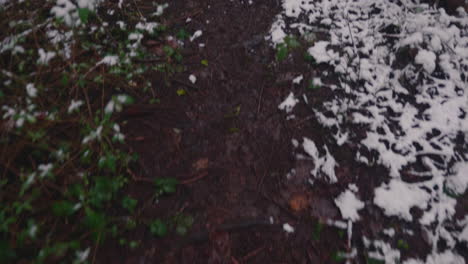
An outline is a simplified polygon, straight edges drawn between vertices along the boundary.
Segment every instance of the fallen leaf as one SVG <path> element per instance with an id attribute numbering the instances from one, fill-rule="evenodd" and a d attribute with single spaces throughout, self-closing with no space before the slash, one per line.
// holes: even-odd
<path id="1" fill-rule="evenodd" d="M 192 165 L 193 168 L 198 171 L 198 170 L 202 170 L 208 168 L 209 163 L 209 159 L 207 158 L 200 158 L 202 159 L 198 159 L 196 162 L 195 161 Z"/>
<path id="2" fill-rule="evenodd" d="M 308 201 L 308 197 L 306 195 L 302 194 L 297 194 L 293 195 L 289 202 L 289 204 L 292 210 L 296 212 L 302 211 L 303 210 L 307 208 L 309 203 Z"/>

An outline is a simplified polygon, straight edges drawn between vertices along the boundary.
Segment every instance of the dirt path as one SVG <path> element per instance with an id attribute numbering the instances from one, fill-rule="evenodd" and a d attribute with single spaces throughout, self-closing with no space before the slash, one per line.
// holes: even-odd
<path id="1" fill-rule="evenodd" d="M 194 224 L 186 236 L 171 234 L 163 238 L 155 238 L 142 227 L 130 235 L 135 241 L 141 241 L 142 247 L 136 250 L 117 251 L 117 245 L 107 245 L 99 254 L 103 263 L 344 263 L 345 259 L 337 255 L 351 251 L 350 243 L 359 250 L 353 263 L 372 263 L 364 254 L 362 237 L 373 237 L 389 225 L 402 229 L 411 228 L 412 224 L 403 225 L 395 219 L 386 218 L 378 208 L 370 206 L 361 212 L 365 220 L 354 224 L 352 240 L 347 236 L 346 223 L 326 224 L 327 220 L 342 219 L 333 201 L 350 183 L 358 184 L 362 200 L 372 200 L 374 189 L 383 183 L 388 172 L 383 166 L 368 167 L 353 161 L 357 145 L 349 144 L 338 146 L 322 135 L 330 133 L 313 118 L 312 109 L 335 95 L 330 89 L 300 90 L 309 97 L 309 107 L 303 104 L 296 107 L 294 120 L 287 120 L 285 113 L 278 110 L 278 106 L 291 90 L 305 89 L 308 84 L 293 85 L 291 80 L 300 75 L 308 80 L 329 68 L 323 65 L 310 65 L 304 59 L 304 48 L 296 51 L 283 63 L 275 63 L 275 52 L 265 38 L 280 7 L 276 1 L 227 1 L 205 0 L 201 1 L 175 1 L 167 10 L 169 17 L 167 21 L 187 28 L 189 32 L 202 31 L 202 36 L 185 46 L 184 64 L 188 71 L 176 75 L 171 87 L 166 86 L 162 78 L 155 76 L 152 82 L 161 101 L 159 107 L 137 105 L 132 111 L 151 115 L 132 115 L 125 129 L 134 151 L 140 154 L 140 184 L 131 185 L 129 192 L 141 201 L 148 201 L 140 216 L 150 219 L 158 218 L 169 219 L 178 213 L 194 217 Z M 312 187 L 306 184 L 314 165 L 308 160 L 296 159 L 291 138 L 301 139 L 305 135 L 315 142 L 327 143 L 339 164 L 336 173 L 338 183 L 331 185 L 317 180 Z M 411 248 L 400 248 L 403 257 L 423 257 L 430 251 L 430 243 L 420 239 L 425 235 L 416 231 L 416 235 L 406 235 L 392 238 L 409 244 Z M 165 197 L 154 203 L 150 198 L 154 191 L 151 182 L 158 177 L 175 177 L 182 183 L 175 195 Z M 295 233 L 285 232 L 282 227 L 286 222 L 295 228 Z M 188 90 L 186 95 L 178 97 L 175 91 L 182 88 Z M 295 168 L 294 180 L 287 180 L 286 175 Z M 192 85 L 187 77 L 192 73 L 198 80 Z M 317 33 L 318 40 L 324 37 Z"/>
<path id="2" fill-rule="evenodd" d="M 191 71 L 176 77 L 175 87 L 160 90 L 162 105 L 170 110 L 156 110 L 149 116 L 131 118 L 126 129 L 135 151 L 141 155 L 142 178 L 152 180 L 157 177 L 174 177 L 183 183 L 176 195 L 162 199 L 156 204 L 150 204 L 143 214 L 148 217 L 168 217 L 178 212 L 191 215 L 196 219 L 189 236 L 183 237 L 171 235 L 164 239 L 154 239 L 142 229 L 134 234 L 134 239 L 142 241 L 142 251 L 116 252 L 110 247 L 102 250 L 103 262 L 123 260 L 127 263 L 307 263 L 319 260 L 324 264 L 340 246 L 334 239 L 339 233 L 333 232 L 321 241 L 321 247 L 329 247 L 326 251 L 314 251 L 311 239 L 313 224 L 301 211 L 308 196 L 303 187 L 288 189 L 284 185 L 285 176 L 293 165 L 291 140 L 292 132 L 285 124 L 285 115 L 276 108 L 289 91 L 289 83 L 275 77 L 279 68 L 273 67 L 274 52 L 264 38 L 279 7 L 274 1 L 255 3 L 251 5 L 237 1 L 177 1 L 167 10 L 181 21 L 189 17 L 193 20 L 186 25 L 190 31 L 203 30 L 203 35 L 188 48 L 194 54 L 184 62 Z M 143 201 L 152 195 L 152 187 L 143 180 L 141 185 L 132 186 L 130 192 Z M 187 96 L 177 97 L 174 91 L 178 88 L 188 88 L 181 83 L 189 83 L 187 76 L 191 73 L 197 76 L 196 89 L 190 89 Z M 299 204 L 298 213 L 293 213 L 287 201 L 295 195 Z M 286 233 L 281 226 L 286 222 L 297 228 L 294 235 Z M 205 59 L 209 62 L 207 68 L 199 63 Z M 156 78 L 153 83 L 157 88 L 162 81 Z M 206 47 L 200 48 L 199 43 L 204 43 Z"/>

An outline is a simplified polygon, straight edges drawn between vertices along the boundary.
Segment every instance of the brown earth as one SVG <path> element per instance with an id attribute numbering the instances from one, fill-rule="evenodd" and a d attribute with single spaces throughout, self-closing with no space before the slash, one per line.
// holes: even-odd
<path id="1" fill-rule="evenodd" d="M 264 38 L 280 8 L 279 1 L 253 1 L 252 6 L 245 1 L 222 1 L 216 0 L 180 1 L 170 2 L 168 23 L 186 27 L 191 32 L 202 30 L 203 36 L 186 46 L 184 64 L 188 66 L 188 71 L 176 76 L 168 88 L 161 76 L 154 76 L 152 82 L 161 101 L 159 106 L 137 105 L 127 111 L 125 131 L 133 150 L 140 155 L 139 169 L 135 171 L 136 184 L 131 184 L 128 193 L 146 203 L 139 217 L 143 219 L 168 219 L 178 213 L 194 216 L 194 223 L 187 236 L 180 236 L 172 232 L 164 238 L 153 237 L 143 225 L 128 235 L 142 246 L 134 250 L 119 248 L 117 241 L 111 241 L 97 251 L 97 263 L 344 263 L 334 257 L 337 252 L 348 252 L 346 232 L 323 224 L 326 219 L 341 219 L 333 200 L 350 182 L 357 182 L 363 200 L 371 199 L 373 189 L 381 184 L 387 172 L 381 167 L 368 168 L 353 162 L 356 146 L 337 147 L 322 136 L 330 132 L 323 128 L 312 117 L 312 111 L 302 104 L 296 108 L 296 119 L 286 121 L 286 114 L 276 108 L 292 89 L 303 92 L 307 85 L 306 81 L 327 67 L 309 65 L 303 58 L 304 48 L 295 51 L 285 62 L 276 63 L 274 50 Z M 314 164 L 295 159 L 291 138 L 301 139 L 305 135 L 319 143 L 326 143 L 340 165 L 336 172 L 340 182 L 332 186 L 318 180 L 313 187 L 305 183 Z M 354 228 L 354 245 L 362 249 L 361 235 L 373 236 L 382 230 L 383 214 L 377 209 L 371 207 L 362 214 L 367 222 L 358 222 Z M 151 200 L 154 188 L 151 182 L 158 177 L 173 177 L 181 181 L 176 194 L 161 198 L 156 202 Z M 411 245 L 411 251 L 402 251 L 403 256 L 419 256 L 430 249 L 424 241 L 415 241 L 420 235 L 404 237 Z M 325 89 L 306 91 L 311 105 L 317 106 L 334 94 Z M 303 83 L 292 87 L 291 80 L 301 74 L 305 75 Z M 282 230 L 283 223 L 290 223 L 296 231 L 290 234 Z M 290 181 L 285 177 L 292 168 L 296 168 L 296 176 Z M 192 73 L 199 79 L 191 85 L 187 76 Z M 175 91 L 182 88 L 189 92 L 184 96 L 177 96 Z M 365 263 L 365 256 L 359 255 L 354 263 Z M 190 23 L 184 24 L 187 17 L 193 18 Z M 204 48 L 199 48 L 198 43 L 206 43 Z M 199 62 L 206 59 L 208 67 Z"/>

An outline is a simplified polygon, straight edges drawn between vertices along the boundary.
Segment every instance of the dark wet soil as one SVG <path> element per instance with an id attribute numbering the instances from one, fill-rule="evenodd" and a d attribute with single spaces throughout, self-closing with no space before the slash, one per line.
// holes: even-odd
<path id="1" fill-rule="evenodd" d="M 381 184 L 387 172 L 382 167 L 368 168 L 354 162 L 353 146 L 337 147 L 322 136 L 329 132 L 312 119 L 312 111 L 304 105 L 298 106 L 296 119 L 286 121 L 286 114 L 276 107 L 292 89 L 303 92 L 309 84 L 305 82 L 293 88 L 291 79 L 303 73 L 305 81 L 326 68 L 308 64 L 303 58 L 304 49 L 295 51 L 285 62 L 276 63 L 274 50 L 264 38 L 280 8 L 278 1 L 253 1 L 252 6 L 246 1 L 201 0 L 197 1 L 174 1 L 167 10 L 171 23 L 185 27 L 191 32 L 202 30 L 203 36 L 186 46 L 188 56 L 183 59 L 189 70 L 176 76 L 170 88 L 166 86 L 162 78 L 154 76 L 152 82 L 161 101 L 157 106 L 138 105 L 131 108 L 125 130 L 133 151 L 140 155 L 139 168 L 135 172 L 138 181 L 129 187 L 129 194 L 146 203 L 140 215 L 142 219 L 162 218 L 168 221 L 176 214 L 191 215 L 195 221 L 187 235 L 181 236 L 172 232 L 164 238 L 153 237 L 142 224 L 128 235 L 141 243 L 139 248 L 123 250 L 116 241 L 110 241 L 100 249 L 97 255 L 100 263 L 345 263 L 335 257 L 338 252 L 348 252 L 346 232 L 323 224 L 326 219 L 340 219 L 340 214 L 332 200 L 350 183 L 357 181 L 363 200 L 371 199 L 373 189 Z M 327 143 L 340 165 L 336 172 L 340 182 L 332 186 L 318 180 L 312 187 L 306 183 L 314 164 L 306 161 L 296 160 L 291 138 L 301 139 L 305 135 L 319 143 Z M 372 236 L 382 230 L 383 217 L 380 211 L 371 207 L 362 214 L 374 222 L 360 222 L 354 227 L 355 237 L 353 244 L 362 247 L 361 235 Z M 176 194 L 164 197 L 155 202 L 151 198 L 154 191 L 153 180 L 162 177 L 174 177 L 180 181 Z M 310 106 L 318 106 L 333 94 L 327 89 L 307 90 Z M 428 251 L 430 246 L 420 241 L 413 241 L 408 237 L 412 251 L 402 254 L 413 257 Z M 295 227 L 295 232 L 290 234 L 282 229 L 284 222 Z M 297 171 L 294 180 L 287 180 L 286 175 L 293 167 Z M 187 75 L 194 73 L 198 81 L 191 86 Z M 184 96 L 177 96 L 175 91 L 182 88 L 189 92 Z M 364 256 L 359 256 L 355 263 L 365 263 Z M 208 60 L 208 66 L 201 65 L 201 60 Z M 184 23 L 187 17 L 193 20 L 189 23 Z M 204 43 L 206 47 L 200 48 L 198 43 Z"/>

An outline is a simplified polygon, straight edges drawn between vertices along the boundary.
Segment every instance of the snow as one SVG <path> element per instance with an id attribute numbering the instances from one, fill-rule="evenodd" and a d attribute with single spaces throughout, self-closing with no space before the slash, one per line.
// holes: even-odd
<path id="1" fill-rule="evenodd" d="M 385 184 L 375 189 L 374 203 L 383 209 L 386 215 L 391 216 L 398 216 L 408 221 L 412 221 L 412 216 L 409 210 L 413 207 L 418 207 L 422 209 L 426 209 L 430 196 L 427 192 L 416 185 L 411 185 L 403 182 L 400 180 L 392 179 L 389 184 Z"/>
<path id="2" fill-rule="evenodd" d="M 460 259 L 456 252 L 455 244 L 466 236 L 468 222 L 460 223 L 459 232 L 445 227 L 453 225 L 458 197 L 466 192 L 468 185 L 468 114 L 468 14 L 460 9 L 459 16 L 450 16 L 442 9 L 435 9 L 416 0 L 388 1 L 384 0 L 332 0 L 314 1 L 284 0 L 282 4 L 283 10 L 276 18 L 270 29 L 269 39 L 274 46 L 282 42 L 286 35 L 299 35 L 305 39 L 315 32 L 325 33 L 328 37 L 322 37 L 308 46 L 308 53 L 319 63 L 325 64 L 332 69 L 321 75 L 338 79 L 338 84 L 326 84 L 335 93 L 328 100 L 318 105 L 308 105 L 313 108 L 315 120 L 331 133 L 322 135 L 325 144 L 318 146 L 305 135 L 303 148 L 315 166 L 311 173 L 318 180 L 321 176 L 330 183 L 337 183 L 339 179 L 326 177 L 324 171 L 333 172 L 330 168 L 340 166 L 323 166 L 328 158 L 334 161 L 333 154 L 328 147 L 346 145 L 355 148 L 355 159 L 365 166 L 384 166 L 389 173 L 373 176 L 385 182 L 373 190 L 374 196 L 364 207 L 372 204 L 380 207 L 386 216 L 398 218 L 398 222 L 411 221 L 427 232 L 433 251 L 419 263 L 458 263 Z M 378 249 L 374 254 L 388 263 L 399 261 L 399 252 L 392 243 L 377 239 Z M 410 212 L 413 207 L 422 209 L 422 216 L 415 222 Z M 402 172 L 410 174 L 415 183 L 404 182 Z M 350 197 L 355 194 L 350 190 L 344 190 L 337 199 L 346 195 Z M 435 247 L 442 240 L 446 242 L 447 250 Z M 397 28 L 397 33 L 388 33 L 386 29 L 392 27 Z M 356 127 L 363 131 L 362 138 L 356 136 Z M 357 214 L 343 213 L 349 218 Z M 308 101 L 303 93 L 304 103 Z"/>
<path id="3" fill-rule="evenodd" d="M 67 112 L 70 113 L 71 113 L 79 109 L 80 106 L 83 105 L 83 101 L 81 100 L 72 100 L 68 108 Z"/>
<path id="4" fill-rule="evenodd" d="M 41 164 L 38 166 L 38 170 L 40 173 L 39 172 L 39 177 L 43 178 L 51 173 L 51 172 L 53 168 L 53 164 L 51 163 L 47 163 L 49 164 Z"/>
<path id="5" fill-rule="evenodd" d="M 140 22 L 134 27 L 137 29 L 148 32 L 148 33 L 152 34 L 154 31 L 159 25 L 159 23 L 155 22 Z"/>
<path id="6" fill-rule="evenodd" d="M 194 84 L 197 80 L 196 76 L 192 74 L 189 76 L 189 78 L 190 82 Z"/>
<path id="7" fill-rule="evenodd" d="M 316 146 L 314 142 L 304 136 L 303 141 L 303 148 L 306 153 L 311 157 L 314 164 L 314 168 L 311 172 L 312 176 L 316 177 L 316 178 L 320 176 L 319 172 L 320 173 L 325 175 L 328 182 L 333 183 L 337 182 L 337 178 L 335 174 L 335 168 L 337 164 L 333 156 L 329 153 L 328 149 L 325 145 L 324 147 L 326 154 L 321 157 Z"/>
<path id="8" fill-rule="evenodd" d="M 292 84 L 300 84 L 303 79 L 303 75 L 301 75 L 297 76 L 296 78 L 294 78 L 292 82 L 294 83 Z"/>
<path id="9" fill-rule="evenodd" d="M 283 225 L 283 230 L 288 233 L 294 233 L 295 230 L 290 224 L 286 223 L 284 224 Z"/>
<path id="10" fill-rule="evenodd" d="M 32 98 L 33 98 L 37 96 L 37 91 L 38 93 L 37 89 L 33 83 L 28 83 L 26 86 L 27 95 Z"/>
<path id="11" fill-rule="evenodd" d="M 198 30 L 196 31 L 195 31 L 193 35 L 190 37 L 190 41 L 192 42 L 196 39 L 202 36 L 202 30 Z"/>
<path id="12" fill-rule="evenodd" d="M 166 4 L 158 5 L 157 8 L 156 12 L 152 15 L 156 16 L 160 16 L 163 15 L 165 9 L 169 7 L 169 4 L 165 3 Z"/>
<path id="13" fill-rule="evenodd" d="M 294 97 L 294 93 L 292 92 L 290 92 L 288 96 L 286 98 L 278 107 L 278 109 L 286 111 L 286 113 L 291 113 L 294 107 L 299 101 L 299 100 Z"/>
<path id="14" fill-rule="evenodd" d="M 272 26 L 271 30 L 270 31 L 270 38 L 273 43 L 276 44 L 282 43 L 285 37 L 286 37 L 286 33 L 283 30 L 283 29 L 285 25 L 284 21 L 280 19 L 277 19 Z"/>
<path id="15" fill-rule="evenodd" d="M 450 251 L 444 251 L 444 252 L 437 254 L 432 254 L 428 256 L 424 262 L 418 259 L 409 259 L 403 262 L 403 264 L 465 264 L 465 261 L 462 256 Z"/>
<path id="16" fill-rule="evenodd" d="M 66 0 L 57 0 L 55 6 L 51 8 L 51 13 L 57 17 L 63 19 L 65 23 L 69 26 L 77 26 L 81 24 L 81 21 L 79 17 L 78 10 L 80 8 L 85 8 L 94 11 L 97 5 L 101 1 L 97 0 L 80 0 L 76 1 Z"/>
<path id="17" fill-rule="evenodd" d="M 119 57 L 115 55 L 106 55 L 102 60 L 97 63 L 97 65 L 104 64 L 111 66 L 117 65 L 119 61 Z"/>
<path id="18" fill-rule="evenodd" d="M 350 190 L 348 189 L 342 193 L 335 199 L 335 203 L 339 209 L 343 218 L 348 219 L 352 221 L 356 221 L 360 219 L 358 212 L 360 210 L 364 208 L 364 203 L 357 198 L 355 194 Z"/>
<path id="19" fill-rule="evenodd" d="M 415 62 L 422 65 L 426 72 L 430 73 L 429 74 L 433 73 L 436 67 L 436 54 L 433 52 L 422 49 L 423 50 L 419 50 L 419 51 L 415 58 Z"/>
<path id="20" fill-rule="evenodd" d="M 453 169 L 454 173 L 448 176 L 447 179 L 446 183 L 446 187 L 452 191 L 457 195 L 462 195 L 467 190 L 468 184 L 468 162 L 461 162 L 457 164 L 456 164 Z"/>
<path id="21" fill-rule="evenodd" d="M 339 56 L 340 55 L 336 53 L 331 50 L 326 49 L 330 42 L 326 41 L 317 41 L 314 46 L 308 49 L 308 53 L 312 56 L 313 56 L 316 62 L 319 63 L 329 62 L 330 61 L 338 58 Z"/>
<path id="22" fill-rule="evenodd" d="M 382 232 L 386 235 L 390 237 L 393 237 L 395 234 L 395 229 L 393 228 L 387 228 L 389 229 L 384 229 Z"/>
<path id="23" fill-rule="evenodd" d="M 468 242 L 468 215 L 466 215 L 464 220 L 462 221 L 460 221 L 460 225 L 464 226 L 463 230 L 460 233 L 458 237 L 460 241 L 463 241 Z"/>

